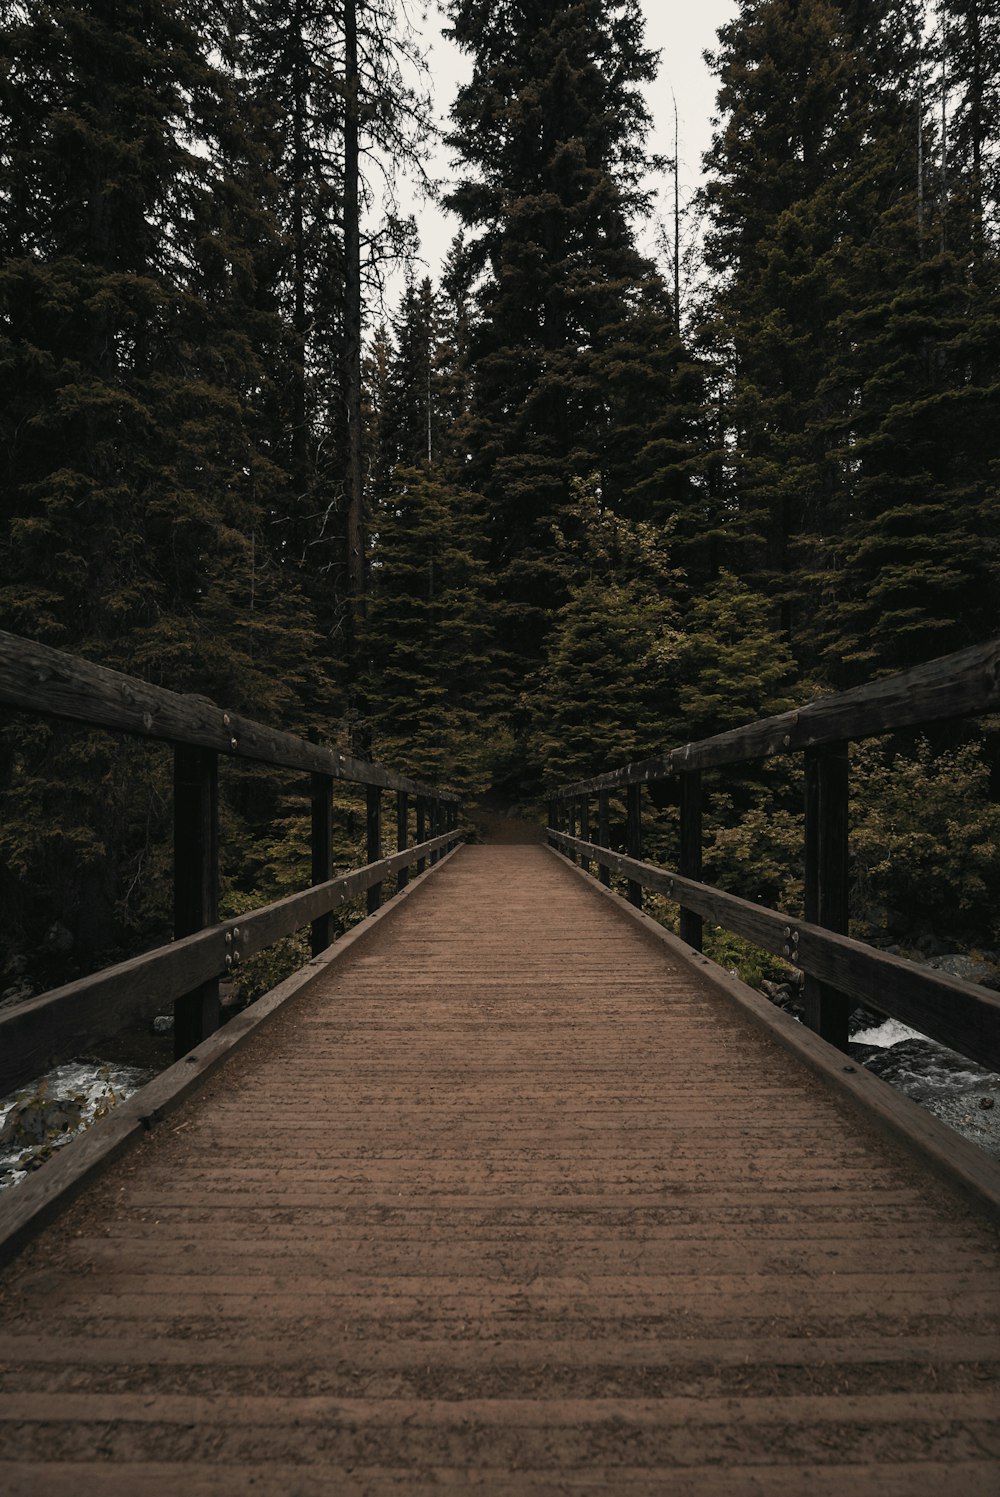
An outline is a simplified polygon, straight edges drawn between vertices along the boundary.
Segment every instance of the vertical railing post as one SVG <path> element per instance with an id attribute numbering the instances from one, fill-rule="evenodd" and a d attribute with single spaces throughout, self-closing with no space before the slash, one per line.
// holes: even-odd
<path id="1" fill-rule="evenodd" d="M 631 784 L 627 786 L 626 796 L 627 814 L 626 833 L 627 853 L 630 858 L 641 861 L 642 853 L 641 808 L 641 784 Z M 642 887 L 640 883 L 628 880 L 628 901 L 638 908 L 642 909 Z"/>
<path id="2" fill-rule="evenodd" d="M 589 799 L 584 795 L 580 801 L 580 834 L 581 840 L 590 841 Z M 582 867 L 589 873 L 590 869 L 590 860 L 585 856 L 581 856 L 580 861 Z"/>
<path id="3" fill-rule="evenodd" d="M 397 850 L 402 851 L 408 847 L 409 797 L 408 792 L 400 790 L 397 794 Z M 397 891 L 401 891 L 408 886 L 409 878 L 409 864 L 399 870 L 397 874 Z"/>
<path id="4" fill-rule="evenodd" d="M 599 795 L 598 810 L 598 841 L 601 846 L 607 848 L 610 844 L 609 791 L 601 791 Z M 601 865 L 599 871 L 600 883 L 609 888 L 611 881 L 610 869 L 605 865 Z"/>
<path id="5" fill-rule="evenodd" d="M 441 827 L 441 804 L 438 798 L 434 797 L 430 804 L 429 827 L 430 836 L 434 838 L 439 835 Z M 431 866 L 436 865 L 439 860 L 439 851 L 435 849 L 431 852 L 430 859 Z"/>
<path id="6" fill-rule="evenodd" d="M 575 800 L 570 796 L 565 803 L 566 831 L 569 836 L 575 838 L 577 834 L 576 815 L 577 810 Z M 571 862 L 576 865 L 578 859 L 575 851 L 571 850 L 568 854 Z"/>
<path id="7" fill-rule="evenodd" d="M 426 818 L 426 798 L 420 794 L 416 798 L 416 844 L 421 844 L 427 839 Z M 417 859 L 416 870 L 418 875 L 423 874 L 426 868 L 426 857 L 421 857 Z"/>
<path id="8" fill-rule="evenodd" d="M 849 756 L 846 742 L 808 748 L 805 753 L 805 919 L 840 934 L 847 934 L 849 913 L 848 836 Z M 852 1004 L 846 996 L 807 974 L 804 981 L 804 1019 L 808 1026 L 843 1051 L 848 1051 L 848 1022 Z"/>
<path id="9" fill-rule="evenodd" d="M 380 787 L 369 784 L 366 788 L 367 810 L 367 862 L 371 864 L 380 861 L 382 857 L 382 801 Z M 377 883 L 367 890 L 367 910 L 370 915 L 381 907 L 382 888 L 381 883 Z"/>
<path id="10" fill-rule="evenodd" d="M 333 877 L 332 839 L 333 799 L 333 778 L 320 772 L 311 775 L 311 881 L 313 885 L 324 883 Z M 329 947 L 334 939 L 334 917 L 331 910 L 313 920 L 311 927 L 311 952 L 314 957 Z"/>
<path id="11" fill-rule="evenodd" d="M 214 750 L 178 745 L 174 752 L 174 937 L 180 939 L 218 921 L 218 755 Z M 218 1029 L 221 1021 L 218 979 L 211 979 L 174 1001 L 174 1052 L 177 1059 Z M 238 943 L 234 943 L 232 952 L 233 966 L 238 962 Z"/>
<path id="12" fill-rule="evenodd" d="M 702 814 L 703 798 L 702 775 L 700 769 L 680 773 L 680 873 L 684 877 L 700 882 L 702 875 Z M 682 903 L 680 914 L 680 935 L 682 940 L 699 952 L 703 949 L 703 921 L 701 916 L 684 908 Z"/>

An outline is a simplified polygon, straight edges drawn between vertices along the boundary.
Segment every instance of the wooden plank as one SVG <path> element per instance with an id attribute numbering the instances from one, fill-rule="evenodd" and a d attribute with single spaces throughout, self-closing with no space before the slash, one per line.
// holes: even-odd
<path id="1" fill-rule="evenodd" d="M 99 1174 L 125 1150 L 132 1147 L 206 1081 L 210 1075 L 292 999 L 333 963 L 341 960 L 381 922 L 424 887 L 424 881 L 418 878 L 401 894 L 352 929 L 326 951 L 233 1018 L 227 1024 L 60 1150 L 37 1174 L 0 1198 L 0 1266 L 15 1256 L 32 1237 L 69 1205 L 86 1183 Z M 190 945 L 221 937 L 223 927 L 188 938 Z"/>
<path id="2" fill-rule="evenodd" d="M 602 790 L 599 794 L 598 807 L 598 834 L 597 841 L 603 847 L 608 847 L 610 843 L 609 808 L 609 793 Z M 599 865 L 598 876 L 602 884 L 610 887 L 610 871 L 607 865 Z"/>
<path id="3" fill-rule="evenodd" d="M 159 741 L 208 749 L 223 754 L 355 782 L 415 793 L 429 793 L 457 800 L 451 793 L 431 790 L 382 766 L 355 759 L 329 747 L 312 744 L 219 707 L 204 697 L 178 694 L 0 630 L 0 704 Z"/>
<path id="4" fill-rule="evenodd" d="M 627 818 L 626 823 L 626 842 L 629 859 L 636 862 L 640 861 L 642 857 L 641 793 L 642 787 L 638 784 L 630 784 L 626 791 Z M 630 903 L 637 908 L 642 908 L 642 884 L 640 880 L 630 879 L 628 883 L 627 896 Z"/>
<path id="5" fill-rule="evenodd" d="M 807 922 L 846 935 L 849 919 L 848 840 L 849 759 L 847 742 L 807 749 L 805 755 L 805 913 Z M 806 1024 L 846 1054 L 849 1048 L 849 1020 L 852 1003 L 848 997 L 807 972 L 803 992 Z"/>
<path id="6" fill-rule="evenodd" d="M 367 809 L 367 861 L 369 866 L 379 864 L 382 858 L 382 815 L 381 792 L 377 786 L 368 785 L 366 793 Z M 381 881 L 375 881 L 367 887 L 367 912 L 370 916 L 380 907 L 382 894 Z"/>
<path id="7" fill-rule="evenodd" d="M 409 797 L 407 792 L 400 790 L 397 794 L 397 850 L 403 850 L 408 847 L 409 839 Z M 404 889 L 409 881 L 409 872 L 410 864 L 406 863 L 397 873 L 397 893 Z"/>
<path id="8" fill-rule="evenodd" d="M 393 876 L 406 861 L 453 844 L 456 834 L 450 832 L 440 838 L 296 894 L 131 959 L 0 1012 L 0 1096 L 64 1060 L 70 1059 L 122 1030 L 138 1024 L 169 1007 L 176 996 L 225 973 L 227 955 L 245 959 L 363 893 L 373 885 Z"/>
<path id="9" fill-rule="evenodd" d="M 214 751 L 179 745 L 174 750 L 174 864 L 173 875 L 174 935 L 177 940 L 218 923 L 219 880 L 218 799 L 218 754 Z M 218 976 L 211 976 L 196 987 L 174 997 L 174 1057 L 178 1059 L 218 1028 L 221 1021 Z"/>
<path id="10" fill-rule="evenodd" d="M 333 831 L 333 780 L 329 775 L 313 774 L 311 778 L 311 845 L 312 885 L 316 886 L 328 883 L 333 875 L 332 835 Z M 311 953 L 315 957 L 333 943 L 335 930 L 332 910 L 316 917 L 311 923 L 310 937 Z"/>
<path id="11" fill-rule="evenodd" d="M 708 919 L 740 935 L 867 1006 L 898 1019 L 995 1071 L 1000 1070 L 1000 997 L 989 990 L 877 950 L 855 940 L 749 902 L 731 894 L 590 844 L 590 857 L 605 861 L 612 870 L 657 891 Z M 568 853 L 581 853 L 580 841 L 557 832 L 556 845 Z"/>
<path id="12" fill-rule="evenodd" d="M 755 760 L 844 740 L 855 740 L 968 715 L 984 714 L 1000 708 L 1000 639 L 841 693 L 821 698 L 790 712 L 746 725 L 560 789 L 559 797 L 571 797 L 669 778 L 686 770 L 706 769 Z"/>
<path id="13" fill-rule="evenodd" d="M 692 769 L 680 775 L 680 873 L 694 882 L 701 882 L 703 842 L 702 813 L 703 789 L 701 771 Z M 703 923 L 700 915 L 682 905 L 680 919 L 680 938 L 694 949 L 700 951 L 703 943 Z"/>
<path id="14" fill-rule="evenodd" d="M 691 952 L 676 936 L 645 913 L 635 910 L 611 890 L 605 890 L 593 879 L 585 880 L 594 895 L 613 904 L 618 913 L 639 922 L 649 939 L 697 966 L 698 975 L 754 1019 L 828 1085 L 889 1136 L 902 1141 L 945 1179 L 955 1184 L 994 1221 L 1000 1222 L 1000 1164 L 866 1068 L 846 1063 L 841 1053 L 756 991 L 701 954 Z M 847 943 L 847 938 L 818 931 L 833 945 Z M 972 985 L 962 983 L 961 988 L 967 991 Z M 575 870 L 581 881 L 587 876 Z"/>

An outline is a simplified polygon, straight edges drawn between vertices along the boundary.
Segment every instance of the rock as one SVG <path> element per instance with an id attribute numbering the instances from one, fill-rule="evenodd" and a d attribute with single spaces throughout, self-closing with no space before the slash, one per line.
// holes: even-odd
<path id="1" fill-rule="evenodd" d="M 864 1060 L 867 1068 L 917 1100 L 928 1100 L 933 1097 L 947 1094 L 953 1097 L 992 1082 L 993 1074 L 974 1062 L 929 1039 L 905 1039 L 889 1047 L 878 1049 Z"/>
<path id="2" fill-rule="evenodd" d="M 73 934 L 60 922 L 56 921 L 49 928 L 46 934 L 44 942 L 45 947 L 48 952 L 59 955 L 66 955 L 71 952 L 75 944 Z"/>
<path id="3" fill-rule="evenodd" d="M 984 1110 L 989 1110 L 993 1108 L 995 1104 L 994 1098 L 991 1096 L 982 1096 L 979 1101 L 980 1108 Z"/>
<path id="4" fill-rule="evenodd" d="M 850 1013 L 848 1024 L 849 1035 L 853 1035 L 876 1027 L 884 1022 L 885 1016 L 863 1006 L 859 1006 Z"/>
<path id="5" fill-rule="evenodd" d="M 154 1017 L 152 1025 L 152 1032 L 157 1035 L 164 1035 L 173 1033 L 174 1029 L 174 1019 L 173 1015 L 158 1015 Z"/>
<path id="6" fill-rule="evenodd" d="M 988 979 L 997 980 L 1000 975 L 995 967 L 983 960 L 959 953 L 950 953 L 929 958 L 922 964 L 929 968 L 970 982 L 983 983 Z"/>
<path id="7" fill-rule="evenodd" d="M 47 1097 L 47 1085 L 43 1082 L 36 1092 L 19 1097 L 10 1110 L 0 1131 L 0 1145 L 9 1144 L 33 1145 L 46 1143 L 53 1135 L 74 1131 L 81 1123 L 84 1111 L 84 1100 L 77 1097 Z"/>
<path id="8" fill-rule="evenodd" d="M 926 958 L 938 958 L 948 953 L 948 947 L 939 938 L 926 932 L 917 937 L 915 943 L 916 947 Z"/>
<path id="9" fill-rule="evenodd" d="M 26 974 L 28 967 L 28 960 L 25 954 L 14 954 L 9 957 L 4 966 L 3 972 L 5 977 L 21 977 Z"/>
<path id="10" fill-rule="evenodd" d="M 21 1003 L 34 996 L 35 991 L 34 986 L 28 979 L 24 979 L 12 985 L 0 993 L 0 1007 L 12 1006 Z"/>

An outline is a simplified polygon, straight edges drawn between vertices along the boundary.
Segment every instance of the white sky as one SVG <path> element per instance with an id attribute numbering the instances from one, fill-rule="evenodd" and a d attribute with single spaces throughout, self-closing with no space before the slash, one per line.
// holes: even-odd
<path id="1" fill-rule="evenodd" d="M 703 61 L 703 51 L 715 48 L 717 29 L 735 16 L 739 0 L 640 0 L 646 20 L 646 46 L 661 53 L 659 77 L 646 94 L 655 126 L 649 143 L 653 152 L 672 157 L 674 142 L 673 95 L 677 100 L 680 134 L 680 178 L 682 198 L 688 197 L 701 181 L 701 156 L 710 143 L 716 83 Z M 437 113 L 442 127 L 447 127 L 448 112 L 458 87 L 471 74 L 468 60 L 441 35 L 442 19 L 433 3 L 422 27 L 414 10 L 410 14 L 428 49 Z M 411 205 L 420 229 L 422 254 L 435 279 L 459 224 L 454 217 L 426 200 L 414 200 Z M 430 164 L 431 175 L 441 180 L 451 177 L 448 155 L 442 146 Z M 663 180 L 662 212 L 672 211 L 672 176 Z"/>

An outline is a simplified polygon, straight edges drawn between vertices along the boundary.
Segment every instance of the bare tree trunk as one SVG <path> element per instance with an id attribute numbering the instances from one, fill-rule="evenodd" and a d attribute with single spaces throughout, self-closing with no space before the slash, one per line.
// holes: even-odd
<path id="1" fill-rule="evenodd" d="M 360 87 L 358 61 L 357 16 L 359 0 L 344 0 L 345 77 L 344 192 L 345 288 L 344 297 L 344 397 L 346 409 L 348 449 L 346 527 L 348 603 L 347 614 L 349 647 L 354 674 L 360 664 L 357 655 L 365 608 L 365 556 L 366 544 L 363 503 L 361 432 L 362 385 L 361 380 L 361 290 L 359 180 Z"/>

